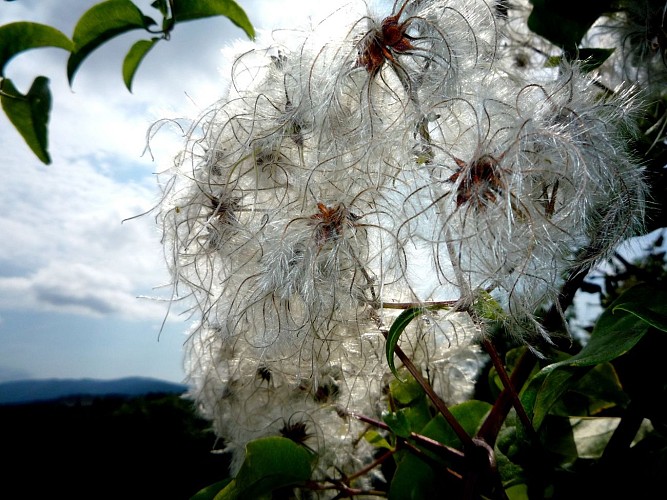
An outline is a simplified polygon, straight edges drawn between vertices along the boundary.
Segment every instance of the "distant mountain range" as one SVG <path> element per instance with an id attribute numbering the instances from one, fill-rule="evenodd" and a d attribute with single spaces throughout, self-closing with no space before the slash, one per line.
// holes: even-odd
<path id="1" fill-rule="evenodd" d="M 25 380 L 0 383 L 0 404 L 20 404 L 41 401 L 47 401 L 76 396 L 139 396 L 154 393 L 182 394 L 187 390 L 187 386 L 155 379 L 138 377 L 130 377 L 115 380 L 71 379 Z"/>

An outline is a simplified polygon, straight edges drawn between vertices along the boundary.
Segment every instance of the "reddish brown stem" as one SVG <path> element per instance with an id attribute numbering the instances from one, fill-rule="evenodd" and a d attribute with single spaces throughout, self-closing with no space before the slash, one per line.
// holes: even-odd
<path id="1" fill-rule="evenodd" d="M 485 421 L 477 434 L 477 438 L 482 440 L 490 446 L 494 446 L 501 427 L 506 417 L 513 405 L 513 401 L 512 392 L 506 388 L 500 394 Z M 520 357 L 509 378 L 511 387 L 519 389 L 525 384 L 535 364 L 536 360 L 533 354 L 527 349 Z"/>
<path id="2" fill-rule="evenodd" d="M 504 366 L 504 364 L 493 344 L 487 339 L 483 339 L 482 344 L 489 355 L 494 366 L 502 382 L 505 391 L 507 391 L 516 412 L 524 427 L 533 441 L 537 442 L 537 435 L 531 421 L 526 412 L 520 400 L 517 392 Z"/>
<path id="3" fill-rule="evenodd" d="M 389 450 L 378 458 L 352 475 L 347 476 L 347 481 L 351 481 L 357 478 L 366 474 L 392 456 L 397 450 Z"/>
<path id="4" fill-rule="evenodd" d="M 462 443 L 465 449 L 470 448 L 475 446 L 472 439 L 454 416 L 449 410 L 444 402 L 434 391 L 430 384 L 424 378 L 421 373 L 399 346 L 396 346 L 395 353 L 409 372 L 419 384 L 433 403 L 437 409 L 444 418 Z M 389 332 L 383 331 L 383 335 L 387 338 Z"/>
<path id="5" fill-rule="evenodd" d="M 456 305 L 456 301 L 429 301 L 425 302 L 383 302 L 381 307 L 385 309 L 408 309 L 417 307 L 421 307 L 427 309 L 445 309 L 454 307 Z"/>
<path id="6" fill-rule="evenodd" d="M 445 445 L 437 441 L 417 433 L 411 431 L 409 437 L 418 444 L 437 453 L 447 455 L 451 460 L 460 461 L 464 459 L 464 454 L 460 451 L 454 448 Z M 387 431 L 391 431 L 390 427 L 383 422 L 361 415 L 350 412 L 346 414 L 356 419 Z M 406 439 L 399 436 L 397 437 L 400 439 Z"/>

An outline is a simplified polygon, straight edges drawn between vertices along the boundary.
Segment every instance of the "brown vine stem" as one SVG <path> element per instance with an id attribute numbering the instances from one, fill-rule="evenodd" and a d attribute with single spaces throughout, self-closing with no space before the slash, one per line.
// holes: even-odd
<path id="1" fill-rule="evenodd" d="M 490 446 L 494 446 L 499 432 L 506 417 L 513 405 L 513 399 L 512 392 L 516 393 L 515 391 L 505 388 L 498 397 L 489 414 L 477 434 L 477 438 L 482 440 Z M 535 364 L 536 360 L 535 356 L 529 350 L 525 350 L 517 362 L 509 378 L 511 388 L 521 388 L 527 380 Z"/>
<path id="2" fill-rule="evenodd" d="M 465 449 L 473 448 L 475 445 L 472 439 L 454 416 L 449 410 L 444 402 L 435 392 L 429 383 L 424 378 L 421 373 L 399 346 L 396 346 L 395 353 L 409 372 L 419 384 L 434 404 L 436 408 L 445 419 L 462 443 Z M 388 336 L 388 331 L 383 330 L 382 332 L 386 340 Z"/>
<path id="3" fill-rule="evenodd" d="M 425 302 L 383 302 L 380 307 L 386 309 L 405 309 L 416 308 L 421 307 L 427 309 L 444 309 L 451 308 L 457 305 L 457 301 L 429 301 Z"/>
<path id="4" fill-rule="evenodd" d="M 350 482 L 355 479 L 364 475 L 369 472 L 376 467 L 380 465 L 386 460 L 395 454 L 397 450 L 393 449 L 389 450 L 381 456 L 372 462 L 355 473 L 350 475 L 346 477 L 346 481 Z"/>
<path id="5" fill-rule="evenodd" d="M 503 389 L 479 431 L 476 437 L 484 441 L 491 446 L 494 445 L 501 427 L 515 400 L 512 392 L 520 391 L 528 379 L 537 360 L 531 351 L 526 350 L 520 357 L 510 376 L 510 383 L 514 391 Z M 568 278 L 563 285 L 556 302 L 542 319 L 542 324 L 547 331 L 555 331 L 562 327 L 564 311 L 572 304 L 576 292 L 581 286 L 590 269 L 590 265 L 583 265 L 572 270 Z M 582 255 L 586 255 L 585 250 Z"/>
<path id="6" fill-rule="evenodd" d="M 457 462 L 461 462 L 465 457 L 461 451 L 443 444 L 438 441 L 414 432 L 411 432 L 409 436 L 416 443 L 437 453 L 446 455 L 451 459 Z M 391 431 L 390 427 L 385 423 L 369 417 L 351 412 L 344 413 L 351 417 L 381 429 Z M 397 437 L 403 440 L 407 438 Z"/>
<path id="7" fill-rule="evenodd" d="M 480 498 L 494 498 L 497 500 L 508 500 L 498 471 L 493 447 L 478 438 L 472 438 L 477 447 L 471 454 L 466 456 L 470 464 L 468 470 L 468 474 L 465 478 L 462 495 L 463 500 L 469 500 Z M 490 496 L 479 494 L 481 485 L 488 483 Z"/>
<path id="8" fill-rule="evenodd" d="M 538 441 L 538 437 L 530 419 L 527 414 L 520 400 L 516 390 L 504 366 L 503 362 L 493 344 L 486 338 L 481 341 L 483 346 L 489 355 L 494 366 L 503 384 L 504 390 L 507 390 L 512 403 L 519 418 L 524 426 L 530 437 L 536 444 Z"/>

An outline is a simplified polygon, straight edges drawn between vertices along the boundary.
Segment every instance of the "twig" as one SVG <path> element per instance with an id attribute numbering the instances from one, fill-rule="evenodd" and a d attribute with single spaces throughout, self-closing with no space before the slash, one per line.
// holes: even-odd
<path id="1" fill-rule="evenodd" d="M 530 419 L 527 414 L 522 404 L 500 357 L 492 342 L 485 338 L 481 341 L 485 349 L 490 356 L 492 362 L 503 384 L 504 390 L 508 391 L 509 396 L 518 416 L 532 440 L 536 443 L 538 442 L 538 437 Z"/>
<path id="2" fill-rule="evenodd" d="M 414 432 L 410 432 L 409 438 L 413 440 L 417 443 L 437 453 L 447 455 L 449 458 L 460 462 L 465 458 L 463 453 L 456 449 L 443 444 L 438 441 Z M 369 417 L 351 412 L 347 412 L 344 414 L 356 419 L 387 431 L 391 431 L 391 428 L 385 423 Z M 398 439 L 404 440 L 407 439 L 400 436 L 397 436 Z"/>
<path id="3" fill-rule="evenodd" d="M 386 309 L 407 309 L 420 307 L 433 310 L 438 309 L 445 309 L 453 307 L 457 304 L 457 301 L 428 301 L 424 302 L 383 302 L 379 307 Z"/>
<path id="4" fill-rule="evenodd" d="M 494 446 L 499 432 L 506 417 L 513 405 L 513 398 L 510 390 L 505 387 L 498 397 L 482 426 L 478 432 L 476 437 L 482 440 L 490 446 Z M 520 357 L 509 378 L 511 387 L 520 389 L 526 382 L 537 360 L 530 350 L 526 350 Z"/>
<path id="5" fill-rule="evenodd" d="M 454 416 L 449 410 L 443 400 L 437 395 L 432 387 L 424 378 L 421 373 L 399 346 L 396 346 L 395 353 L 399 358 L 405 367 L 420 385 L 440 413 L 445 419 L 460 440 L 463 444 L 464 448 L 469 448 L 475 446 L 472 439 Z M 382 332 L 386 340 L 388 335 L 387 331 L 383 330 Z"/>

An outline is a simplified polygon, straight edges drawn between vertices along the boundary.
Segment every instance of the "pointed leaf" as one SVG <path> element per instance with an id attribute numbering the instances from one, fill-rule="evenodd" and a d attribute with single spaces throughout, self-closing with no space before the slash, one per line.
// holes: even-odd
<path id="1" fill-rule="evenodd" d="M 215 498 L 219 500 L 257 498 L 270 497 L 270 493 L 279 488 L 303 483 L 310 478 L 312 455 L 303 447 L 284 437 L 267 437 L 250 442 L 246 447 L 246 457 L 237 475 Z"/>
<path id="2" fill-rule="evenodd" d="M 374 430 L 370 429 L 364 434 L 364 438 L 367 442 L 376 447 L 380 448 L 384 448 L 389 450 L 393 449 L 393 448 L 386 439 L 386 438 Z"/>
<path id="3" fill-rule="evenodd" d="M 410 433 L 414 431 L 411 426 L 407 416 L 404 411 L 400 410 L 395 413 L 385 413 L 382 417 L 383 421 L 387 424 L 393 433 L 401 437 L 405 438 L 409 437 Z"/>
<path id="4" fill-rule="evenodd" d="M 226 17 L 239 28 L 243 29 L 249 38 L 253 39 L 255 35 L 253 27 L 243 9 L 234 0 L 174 0 L 173 5 L 173 15 L 176 21 L 184 21 L 220 15 Z"/>
<path id="5" fill-rule="evenodd" d="M 141 40 L 136 42 L 131 48 L 124 60 L 122 69 L 124 82 L 127 88 L 131 93 L 132 89 L 132 84 L 134 76 L 141 62 L 145 56 L 160 39 L 156 37 L 151 40 Z"/>
<path id="6" fill-rule="evenodd" d="M 489 403 L 477 400 L 469 400 L 449 408 L 452 414 L 470 436 L 475 435 L 482 425 L 485 418 L 490 411 L 492 407 Z M 434 439 L 443 444 L 453 447 L 461 447 L 461 441 L 442 415 L 438 414 L 423 428 L 420 434 Z"/>
<path id="7" fill-rule="evenodd" d="M 51 106 L 51 96 L 49 88 L 49 81 L 46 77 L 40 76 L 35 79 L 28 93 L 24 96 L 18 91 L 9 79 L 1 79 L 0 84 L 0 101 L 3 109 L 14 126 L 19 132 L 29 147 L 43 163 L 47 164 L 51 162 L 47 149 L 48 145 L 47 127 Z"/>
<path id="8" fill-rule="evenodd" d="M 390 393 L 396 402 L 402 407 L 414 404 L 421 399 L 425 399 L 425 394 L 423 389 L 416 380 L 412 376 L 408 375 L 404 381 L 397 379 L 392 380 L 389 384 Z"/>
<path id="9" fill-rule="evenodd" d="M 232 480 L 231 478 L 227 478 L 227 479 L 217 482 L 206 487 L 197 492 L 195 495 L 190 498 L 190 500 L 214 500 L 217 494 L 221 492 Z"/>
<path id="10" fill-rule="evenodd" d="M 621 383 L 615 370 L 611 363 L 602 363 L 593 367 L 575 383 L 570 387 L 568 391 L 550 410 L 550 414 L 562 416 L 593 416 L 604 410 L 617 406 L 625 406 L 628 402 L 628 396 L 623 390 Z"/>
<path id="11" fill-rule="evenodd" d="M 70 83 L 83 60 L 93 51 L 101 45 L 114 37 L 134 29 L 144 29 L 156 23 L 153 20 L 143 15 L 136 5 L 129 0 L 108 0 L 92 7 L 82 15 L 74 29 L 73 40 L 75 48 L 69 59 L 67 70 Z"/>
<path id="12" fill-rule="evenodd" d="M 613 305 L 613 311 L 625 311 L 636 316 L 655 328 L 667 332 L 667 291 L 649 284 L 644 283 L 635 286 L 627 290 Z"/>
<path id="13" fill-rule="evenodd" d="M 400 378 L 395 367 L 394 358 L 394 354 L 399 338 L 402 333 L 412 320 L 420 315 L 424 313 L 424 309 L 419 307 L 412 308 L 409 308 L 402 312 L 394 321 L 388 333 L 386 343 L 386 355 L 389 367 L 396 378 Z"/>
<path id="14" fill-rule="evenodd" d="M 50 26 L 29 22 L 16 22 L 0 26 L 0 75 L 4 75 L 4 69 L 8 61 L 16 55 L 27 50 L 42 47 L 55 47 L 64 49 L 70 51 L 73 49 L 73 43 L 68 37 L 58 30 Z"/>
<path id="15" fill-rule="evenodd" d="M 433 498 L 437 498 L 438 493 L 435 485 L 437 477 L 432 467 L 424 461 L 411 454 L 405 454 L 398 463 L 390 485 L 388 496 L 389 500 L 399 500 L 408 499 L 413 500 Z"/>
<path id="16" fill-rule="evenodd" d="M 641 296 L 642 291 L 630 289 L 620 296 L 598 319 L 587 345 L 576 355 L 545 367 L 533 377 L 522 397 L 525 406 L 533 415 L 533 426 L 539 428 L 551 407 L 569 388 L 587 372 L 587 368 L 611 361 L 633 348 L 649 330 L 650 325 L 638 316 L 622 309 L 635 307 L 634 294 Z M 656 308 L 646 306 L 647 310 L 655 312 Z"/>

